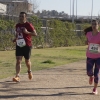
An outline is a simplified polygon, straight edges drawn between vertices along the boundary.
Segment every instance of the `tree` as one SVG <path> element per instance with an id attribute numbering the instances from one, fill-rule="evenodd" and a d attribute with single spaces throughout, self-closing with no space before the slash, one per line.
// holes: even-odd
<path id="1" fill-rule="evenodd" d="M 38 47 L 38 45 L 43 45 L 44 38 L 43 40 L 44 36 L 43 38 L 42 28 L 41 30 L 42 24 L 41 19 L 40 19 L 36 16 L 32 16 L 30 19 L 31 22 L 34 26 L 38 34 L 39 35 L 35 38 L 33 38 L 33 45 L 34 47 Z"/>
<path id="2" fill-rule="evenodd" d="M 35 1 L 37 0 L 32 0 L 33 6 L 33 12 L 35 12 L 39 6 L 39 2 Z"/>

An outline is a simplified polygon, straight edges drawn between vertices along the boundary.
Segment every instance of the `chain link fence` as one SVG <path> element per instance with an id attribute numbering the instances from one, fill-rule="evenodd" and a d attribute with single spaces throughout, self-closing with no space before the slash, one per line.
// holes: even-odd
<path id="1" fill-rule="evenodd" d="M 7 14 L 0 14 L 0 50 L 11 50 L 15 49 L 15 45 L 12 41 L 15 35 L 15 25 L 18 21 L 19 13 L 22 11 L 26 12 L 27 14 L 28 12 L 28 20 L 31 21 L 32 21 L 30 17 L 34 15 L 32 14 L 31 9 L 32 5 L 30 5 L 30 8 L 28 3 L 27 5 L 27 2 L 20 3 L 19 0 L 16 0 L 12 2 L 7 2 L 12 0 L 6 0 L 8 1 L 4 3 L 8 5 L 6 6 L 10 6 L 7 9 Z M 42 21 L 42 19 L 40 19 L 43 27 L 40 27 L 39 28 L 41 28 L 41 31 L 39 31 L 38 36 L 34 39 L 33 40 L 33 44 L 34 46 L 32 47 L 36 48 L 53 47 L 55 46 L 54 43 L 56 42 L 52 39 L 51 34 L 53 34 L 49 31 L 54 28 L 52 28 L 46 25 L 47 21 L 46 23 L 47 20 Z M 59 39 L 58 41 L 59 45 L 56 45 L 57 46 L 65 46 L 80 45 L 84 45 L 84 35 L 80 26 L 81 25 L 77 25 L 75 30 L 74 31 L 73 29 L 74 33 L 75 34 L 67 35 L 62 39 L 66 39 L 60 43 L 59 43 Z M 38 26 L 37 25 L 38 23 L 38 19 L 35 24 L 34 22 L 32 23 L 36 25 L 34 26 Z M 1 4 L 4 0 L 0 0 Z M 38 32 L 38 27 L 35 28 Z M 29 13 L 31 12 L 31 16 Z M 29 10 L 27 9 L 29 8 Z M 56 37 L 55 39 L 57 39 Z M 23 4 L 25 5 L 22 5 Z M 11 9 L 13 10 L 10 10 Z"/>

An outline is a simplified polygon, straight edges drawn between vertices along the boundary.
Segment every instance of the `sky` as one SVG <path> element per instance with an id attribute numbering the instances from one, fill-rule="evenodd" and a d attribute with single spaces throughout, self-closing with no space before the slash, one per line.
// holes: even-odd
<path id="1" fill-rule="evenodd" d="M 55 10 L 59 12 L 62 12 L 63 11 L 69 15 L 70 15 L 70 11 L 71 11 L 71 15 L 72 15 L 72 4 L 73 0 L 40 0 L 35 0 L 38 7 L 37 6 L 37 10 L 41 10 L 39 11 L 46 10 Z M 93 0 L 93 13 L 91 13 L 92 4 L 92 0 L 77 0 L 77 15 L 87 16 L 91 16 L 91 14 L 94 16 L 98 16 L 98 13 L 100 16 L 100 0 Z M 74 14 L 76 14 L 76 0 L 74 0 L 75 4 L 74 9 Z M 71 1 L 71 6 L 70 5 L 70 1 Z M 70 8 L 70 7 L 71 7 L 71 10 Z"/>

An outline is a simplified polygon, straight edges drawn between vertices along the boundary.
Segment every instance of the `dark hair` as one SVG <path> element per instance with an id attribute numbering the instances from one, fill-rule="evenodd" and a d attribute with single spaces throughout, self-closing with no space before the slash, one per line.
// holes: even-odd
<path id="1" fill-rule="evenodd" d="M 85 29 L 84 30 L 85 35 L 88 34 L 86 33 L 92 31 L 92 26 L 89 27 Z"/>
<path id="2" fill-rule="evenodd" d="M 25 12 L 20 12 L 20 14 L 25 14 L 27 17 L 27 13 Z"/>
<path id="3" fill-rule="evenodd" d="M 99 20 L 95 19 L 93 19 L 92 22 L 97 22 L 99 25 Z"/>
<path id="4" fill-rule="evenodd" d="M 92 28 L 92 26 L 89 27 L 85 29 L 84 30 L 85 36 L 87 33 L 88 32 L 93 31 Z M 95 19 L 93 19 L 92 22 L 97 22 L 99 25 L 99 20 Z"/>

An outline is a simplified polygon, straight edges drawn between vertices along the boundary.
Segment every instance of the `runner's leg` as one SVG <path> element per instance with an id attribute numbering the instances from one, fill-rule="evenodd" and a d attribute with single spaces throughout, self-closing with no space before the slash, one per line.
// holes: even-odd
<path id="1" fill-rule="evenodd" d="M 86 62 L 87 66 L 86 64 L 87 69 L 86 67 L 87 71 L 87 75 L 89 76 L 93 76 L 93 69 L 94 63 L 94 59 L 88 58 L 87 59 L 87 64 Z"/>
<path id="2" fill-rule="evenodd" d="M 26 60 L 28 59 L 25 59 L 25 62 L 29 72 L 30 70 L 31 72 L 31 63 L 30 59 Z"/>
<path id="3" fill-rule="evenodd" d="M 87 67 L 86 65 L 87 69 L 87 74 L 89 77 L 89 84 L 91 85 L 93 82 L 93 69 L 94 63 L 94 59 L 88 58 L 87 59 Z"/>
<path id="4" fill-rule="evenodd" d="M 33 75 L 32 76 L 31 65 L 30 57 L 31 55 L 31 47 L 26 46 L 24 52 L 24 56 L 26 65 L 28 69 L 28 75 L 29 79 L 32 79 Z"/>
<path id="5" fill-rule="evenodd" d="M 19 76 L 20 71 L 21 67 L 22 56 L 17 56 L 16 59 L 16 76 Z"/>
<path id="6" fill-rule="evenodd" d="M 100 68 L 100 58 L 98 58 L 95 60 L 95 64 L 94 75 L 94 88 L 97 88 L 99 79 L 100 77 L 98 76 Z"/>

